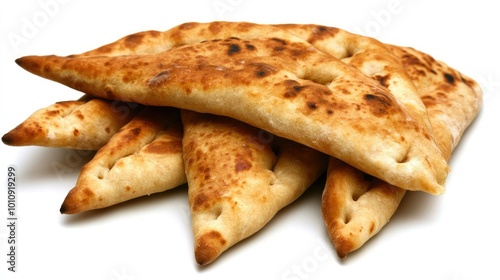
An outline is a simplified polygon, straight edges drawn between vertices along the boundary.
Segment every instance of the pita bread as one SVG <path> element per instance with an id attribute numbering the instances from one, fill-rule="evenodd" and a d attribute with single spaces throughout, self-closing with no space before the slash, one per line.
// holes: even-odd
<path id="1" fill-rule="evenodd" d="M 278 34 L 277 29 L 245 23 L 246 30 L 251 30 L 254 25 L 259 32 L 231 33 L 242 38 L 227 38 L 178 47 L 158 54 L 114 57 L 25 57 L 17 60 L 17 64 L 34 73 L 96 96 L 151 105 L 170 106 L 228 116 L 308 146 L 338 158 L 368 173 L 406 189 L 420 190 L 436 194 L 443 192 L 448 166 L 435 145 L 421 110 L 414 110 L 419 103 L 407 101 L 413 106 L 405 106 L 386 89 L 357 70 L 314 48 L 309 44 L 283 31 L 280 38 L 267 38 L 268 34 Z M 238 31 L 238 23 L 226 23 L 227 32 Z M 400 97 L 407 96 L 411 101 L 411 86 L 401 91 Z M 371 133 L 376 127 L 380 133 Z"/>
<path id="2" fill-rule="evenodd" d="M 182 127 L 178 110 L 172 108 L 156 107 L 146 107 L 110 139 L 108 143 L 97 152 L 93 159 L 82 168 L 75 187 L 69 192 L 61 207 L 61 213 L 68 214 L 73 214 L 89 210 L 107 207 L 133 198 L 167 190 L 186 183 L 182 158 Z"/>
<path id="3" fill-rule="evenodd" d="M 332 157 L 329 164 L 328 180 L 323 197 L 323 215 L 339 256 L 344 257 L 350 252 L 360 247 L 369 239 L 380 231 L 397 209 L 405 191 L 364 173 Z M 409 48 L 386 45 L 393 53 L 417 87 L 420 97 L 427 107 L 438 145 L 446 159 L 450 157 L 451 151 L 459 141 L 460 137 L 479 110 L 481 98 L 481 89 L 474 81 L 453 69 L 425 54 Z M 306 40 L 318 48 L 346 62 L 359 68 L 367 75 L 377 80 L 384 86 L 390 86 L 398 83 L 390 71 L 382 73 L 390 68 L 382 67 L 373 67 L 372 61 L 367 68 L 364 58 L 374 54 L 369 49 L 374 45 L 371 38 L 364 38 L 336 28 L 316 25 L 308 25 L 286 24 L 279 27 Z M 444 97 L 448 92 L 453 93 L 455 97 Z"/>
<path id="4" fill-rule="evenodd" d="M 359 248 L 372 237 L 377 234 L 393 215 L 397 209 L 405 191 L 362 172 L 336 159 L 331 157 L 327 174 L 327 179 L 322 201 L 323 217 L 330 236 L 335 246 L 338 256 L 343 258 L 349 253 Z M 456 147 L 463 133 L 478 113 L 481 102 L 481 90 L 477 83 L 443 63 L 435 60 L 430 56 L 414 49 L 391 46 L 392 50 L 405 66 L 417 86 L 420 96 L 428 108 L 429 116 L 434 129 L 436 140 L 446 158 L 450 158 L 452 150 Z"/>
<path id="5" fill-rule="evenodd" d="M 195 244 L 195 259 L 201 266 L 210 263 L 231 246 L 255 233 L 267 224 L 278 211 L 295 200 L 326 170 L 327 156 L 314 150 L 288 140 L 279 138 L 259 129 L 229 118 L 183 110 L 182 117 L 184 126 L 183 149 L 185 167 L 188 183 L 188 190 Z"/>
<path id="6" fill-rule="evenodd" d="M 77 101 L 62 101 L 36 111 L 22 123 L 4 135 L 1 140 L 6 144 L 13 146 L 25 146 L 32 145 L 50 147 L 66 148 L 90 150 L 96 150 L 102 147 L 110 138 L 117 131 L 133 117 L 142 106 L 135 103 L 129 103 L 99 99 L 88 96 L 84 96 Z"/>

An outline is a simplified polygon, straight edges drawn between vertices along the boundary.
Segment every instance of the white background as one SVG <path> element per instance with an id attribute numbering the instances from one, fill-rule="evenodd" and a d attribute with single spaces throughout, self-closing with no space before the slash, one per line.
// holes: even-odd
<path id="1" fill-rule="evenodd" d="M 259 233 L 229 250 L 208 267 L 199 267 L 194 260 L 191 227 L 185 187 L 132 201 L 104 210 L 72 216 L 59 215 L 59 208 L 68 191 L 73 187 L 81 167 L 92 156 L 70 150 L 35 147 L 9 147 L 1 144 L 0 229 L 0 279 L 83 279 L 130 280 L 194 278 L 208 279 L 395 279 L 461 280 L 470 279 L 500 279 L 498 263 L 500 248 L 499 216 L 500 212 L 498 124 L 500 113 L 500 85 L 498 29 L 500 14 L 494 1 L 427 1 L 393 0 L 363 1 L 252 1 L 248 0 L 162 1 L 128 1 L 26 0 L 22 1 L 1 1 L 0 74 L 0 133 L 5 133 L 24 120 L 34 111 L 58 101 L 78 98 L 81 94 L 57 84 L 32 75 L 16 66 L 13 59 L 28 54 L 53 54 L 65 55 L 89 50 L 131 33 L 150 29 L 165 30 L 184 22 L 222 20 L 267 23 L 315 23 L 329 25 L 372 36 L 389 43 L 412 46 L 426 52 L 479 81 L 484 90 L 484 105 L 476 120 L 464 136 L 451 161 L 452 171 L 447 182 L 447 193 L 441 196 L 413 193 L 408 194 L 390 223 L 360 250 L 343 260 L 338 259 L 324 228 L 320 210 L 321 185 L 312 188 L 301 198 L 276 216 L 274 220 Z M 17 273 L 7 271 L 7 169 L 9 165 L 17 168 Z M 64 164 L 71 171 L 58 175 L 52 167 L 55 163 Z"/>

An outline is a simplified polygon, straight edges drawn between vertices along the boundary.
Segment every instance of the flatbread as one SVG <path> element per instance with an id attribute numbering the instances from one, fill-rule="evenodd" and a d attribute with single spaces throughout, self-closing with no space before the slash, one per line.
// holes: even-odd
<path id="1" fill-rule="evenodd" d="M 450 158 L 452 150 L 456 147 L 466 129 L 475 118 L 480 110 L 482 102 L 482 90 L 479 84 L 471 78 L 447 65 L 444 62 L 436 60 L 431 56 L 422 52 L 409 47 L 400 47 L 392 45 L 388 45 L 389 48 L 402 63 L 410 77 L 418 87 L 418 92 L 419 96 L 425 105 L 427 109 L 431 123 L 435 131 L 436 142 L 447 160 Z"/>
<path id="2" fill-rule="evenodd" d="M 124 125 L 131 120 L 138 111 L 143 107 L 139 104 L 99 99 L 88 96 L 84 96 L 78 100 L 58 102 L 47 107 L 40 109 L 35 112 L 19 125 L 7 133 L 2 138 L 3 143 L 12 146 L 27 146 L 32 145 L 37 146 L 91 150 L 96 150 L 100 148 Z"/>
<path id="3" fill-rule="evenodd" d="M 373 236 L 377 234 L 393 215 L 397 209 L 406 191 L 370 176 L 336 159 L 331 157 L 327 174 L 327 179 L 322 200 L 323 217 L 330 236 L 334 244 L 339 257 L 344 258 L 349 253 L 358 249 Z M 462 135 L 479 111 L 481 102 L 481 89 L 477 83 L 443 63 L 435 60 L 430 56 L 410 48 L 391 46 L 391 49 L 406 67 L 408 73 L 417 86 L 420 96 L 427 107 L 437 143 L 447 159 L 451 158 L 451 153 L 458 143 Z"/>
<path id="4" fill-rule="evenodd" d="M 267 132 L 230 118 L 182 110 L 182 118 L 184 126 L 183 149 L 185 168 L 187 176 L 189 201 L 191 209 L 196 261 L 201 265 L 205 265 L 215 260 L 219 255 L 238 242 L 252 235 L 266 225 L 278 211 L 298 198 L 326 169 L 328 157 L 320 152 L 288 140 L 277 137 Z"/>
<path id="5" fill-rule="evenodd" d="M 323 216 L 338 255 L 343 258 L 349 253 L 359 248 L 368 240 L 380 231 L 393 215 L 406 191 L 360 171 L 337 159 L 331 157 L 327 174 L 328 181 L 323 196 Z M 430 56 L 410 48 L 387 45 L 385 47 L 391 51 L 416 86 L 420 98 L 426 105 L 437 144 L 447 160 L 451 156 L 451 152 L 458 142 L 462 134 L 479 111 L 481 100 L 481 90 L 476 82 L 441 62 L 436 61 Z M 369 49 L 380 43 L 336 28 L 317 25 L 286 24 L 277 26 L 306 40 L 316 47 L 360 69 L 364 73 L 388 87 L 399 83 L 399 77 L 394 77 L 392 69 L 377 65 L 369 57 L 376 54 Z"/>
<path id="6" fill-rule="evenodd" d="M 414 88 L 392 86 L 392 90 L 400 90 L 397 100 L 391 92 L 357 70 L 314 48 L 309 44 L 282 31 L 266 26 L 243 23 L 246 31 L 242 32 L 241 23 L 225 23 L 222 30 L 240 38 L 229 37 L 178 47 L 158 54 L 112 57 L 91 57 L 87 58 L 47 56 L 43 57 L 31 56 L 18 59 L 17 63 L 33 73 L 62 83 L 92 95 L 149 105 L 170 106 L 231 117 L 308 146 L 340 159 L 366 172 L 405 189 L 420 190 L 435 194 L 443 193 L 448 166 L 432 140 L 432 133 L 419 105 L 412 96 Z M 404 106 L 400 101 L 404 97 L 408 99 Z M 269 34 L 281 36 L 269 38 Z"/>
<path id="7" fill-rule="evenodd" d="M 112 137 L 107 144 L 98 151 L 92 160 L 83 167 L 79 176 L 75 187 L 69 192 L 62 205 L 60 211 L 65 214 L 73 214 L 106 207 L 138 197 L 171 189 L 186 183 L 182 155 L 182 126 L 178 110 L 173 108 L 155 107 L 146 107 Z"/>

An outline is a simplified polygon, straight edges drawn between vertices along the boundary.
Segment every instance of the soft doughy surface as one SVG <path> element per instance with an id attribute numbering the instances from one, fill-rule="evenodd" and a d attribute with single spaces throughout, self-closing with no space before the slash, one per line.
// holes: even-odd
<path id="1" fill-rule="evenodd" d="M 231 37 L 178 47 L 158 54 L 116 57 L 94 57 L 82 59 L 78 57 L 26 57 L 16 60 L 20 65 L 34 73 L 97 96 L 155 105 L 165 105 L 229 116 L 311 147 L 338 158 L 366 172 L 406 189 L 421 190 L 431 193 L 442 193 L 448 169 L 445 161 L 432 140 L 433 135 L 419 105 L 412 96 L 413 87 L 402 87 L 395 85 L 385 88 L 359 71 L 314 48 L 309 44 L 279 29 L 246 23 L 216 23 L 204 28 L 217 37 L 226 32 L 243 38 L 238 39 Z M 399 74 L 398 81 L 404 81 L 404 75 Z M 274 36 L 279 33 L 281 38 L 261 36 Z M 405 105 L 400 101 L 406 98 Z M 369 133 L 375 130 L 379 133 Z"/>

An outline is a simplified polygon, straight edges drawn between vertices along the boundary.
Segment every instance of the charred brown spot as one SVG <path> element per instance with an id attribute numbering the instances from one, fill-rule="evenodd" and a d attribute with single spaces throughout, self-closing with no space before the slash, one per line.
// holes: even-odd
<path id="1" fill-rule="evenodd" d="M 202 265 L 207 264 L 215 259 L 220 253 L 221 247 L 225 246 L 227 242 L 224 238 L 220 232 L 213 230 L 206 233 L 201 236 L 197 241 L 195 253 L 195 258 L 197 262 Z"/>
<path id="2" fill-rule="evenodd" d="M 368 104 L 370 109 L 373 114 L 379 116 L 387 113 L 387 112 L 392 106 L 392 102 L 389 98 L 389 97 L 380 93 L 376 93 L 378 94 L 366 94 L 364 97 L 365 102 Z"/>
<path id="3" fill-rule="evenodd" d="M 136 127 L 136 128 L 129 130 L 121 136 L 121 141 L 126 142 L 132 141 L 133 140 L 138 137 L 138 136 L 141 132 L 142 129 L 140 127 Z M 120 131 L 121 133 L 121 130 Z"/>
<path id="4" fill-rule="evenodd" d="M 318 26 L 313 28 L 308 39 L 307 40 L 308 42 L 313 43 L 317 41 L 322 40 L 326 38 L 332 38 L 339 32 L 338 28 L 322 26 Z"/>
<path id="5" fill-rule="evenodd" d="M 318 108 L 318 106 L 315 102 L 309 101 L 307 103 L 307 107 L 312 110 L 314 110 Z"/>
<path id="6" fill-rule="evenodd" d="M 303 86 L 300 85 L 300 83 L 294 80 L 285 80 L 284 83 L 286 90 L 283 96 L 287 98 L 296 97 L 299 92 L 302 91 L 303 87 Z"/>
<path id="7" fill-rule="evenodd" d="M 245 48 L 250 51 L 252 51 L 256 50 L 256 47 L 254 45 L 250 44 L 245 44 Z"/>
<path id="8" fill-rule="evenodd" d="M 454 84 L 455 80 L 454 76 L 452 74 L 446 73 L 445 72 L 444 76 L 446 80 L 449 84 Z"/>
<path id="9" fill-rule="evenodd" d="M 272 49 L 277 52 L 281 52 L 285 50 L 286 49 L 282 46 L 276 46 Z"/>
<path id="10" fill-rule="evenodd" d="M 104 86 L 104 91 L 107 98 L 110 99 L 115 100 L 116 98 L 114 90 L 112 85 L 108 84 Z"/>
<path id="11" fill-rule="evenodd" d="M 85 119 L 84 115 L 80 112 L 82 111 L 79 111 L 75 113 L 75 115 L 78 119 L 83 120 Z"/>
<path id="12" fill-rule="evenodd" d="M 94 193 L 90 188 L 86 187 L 82 190 L 83 194 L 87 197 L 91 197 L 94 196 Z"/>
<path id="13" fill-rule="evenodd" d="M 230 44 L 228 49 L 227 54 L 230 56 L 240 52 L 241 51 L 241 47 L 237 44 Z"/>
<path id="14" fill-rule="evenodd" d="M 209 201 L 210 203 L 210 197 L 203 192 L 200 193 L 194 197 L 193 204 L 193 210 L 204 209 L 208 208 L 210 206 Z"/>
<path id="15" fill-rule="evenodd" d="M 126 47 L 130 48 L 134 48 L 141 44 L 143 40 L 144 36 L 144 33 L 139 33 L 137 34 L 133 34 L 126 37 L 125 38 L 124 42 Z"/>
<path id="16" fill-rule="evenodd" d="M 46 116 L 47 115 L 50 117 L 54 117 L 60 114 L 60 111 L 58 110 L 50 110 L 46 112 Z"/>
<path id="17" fill-rule="evenodd" d="M 135 136 L 136 136 L 140 134 L 142 129 L 139 127 L 137 127 L 133 129 L 132 128 L 131 133 Z"/>
<path id="18" fill-rule="evenodd" d="M 387 88 L 389 87 L 389 82 L 388 84 L 390 77 L 390 75 L 388 74 L 383 76 L 382 75 L 378 75 L 374 76 L 375 80 L 376 80 L 383 86 Z"/>
<path id="19" fill-rule="evenodd" d="M 422 60 L 415 56 L 405 51 L 405 54 L 401 56 L 402 60 L 402 63 L 405 67 L 409 73 L 417 77 L 422 76 L 426 76 L 426 73 L 429 72 L 433 74 L 436 74 L 436 72 L 429 63 L 431 63 L 435 60 L 432 57 Z M 421 70 L 424 69 L 426 70 Z"/>
<path id="20" fill-rule="evenodd" d="M 226 241 L 223 237 L 220 232 L 214 230 L 204 235 L 209 239 L 214 240 L 215 240 L 221 244 L 221 245 L 225 245 L 226 243 Z"/>
<path id="21" fill-rule="evenodd" d="M 280 38 L 271 38 L 272 41 L 273 39 L 273 41 L 278 43 L 284 46 L 285 45 L 287 45 L 287 41 Z"/>
<path id="22" fill-rule="evenodd" d="M 80 132 L 79 131 L 78 129 L 74 129 L 73 131 L 73 135 L 76 136 L 78 136 Z"/>
<path id="23" fill-rule="evenodd" d="M 369 233 L 372 234 L 374 232 L 375 228 L 375 223 L 372 221 L 370 224 Z"/>
<path id="24" fill-rule="evenodd" d="M 426 95 L 421 97 L 422 102 L 423 102 L 426 107 L 430 107 L 434 106 L 438 104 L 443 104 L 447 102 L 447 95 L 444 93 L 440 91 L 439 91 L 432 95 Z"/>
<path id="25" fill-rule="evenodd" d="M 255 68 L 255 72 L 254 72 L 257 77 L 262 78 L 277 72 L 276 68 L 268 64 L 262 63 L 254 63 L 249 66 L 251 66 Z"/>
<path id="26" fill-rule="evenodd" d="M 238 172 L 249 170 L 252 166 L 252 163 L 245 159 L 240 157 L 235 160 L 235 171 Z"/>
<path id="27" fill-rule="evenodd" d="M 436 104 L 436 100 L 433 96 L 427 95 L 426 96 L 422 96 L 421 99 L 424 104 L 426 107 L 430 107 L 435 104 Z"/>

